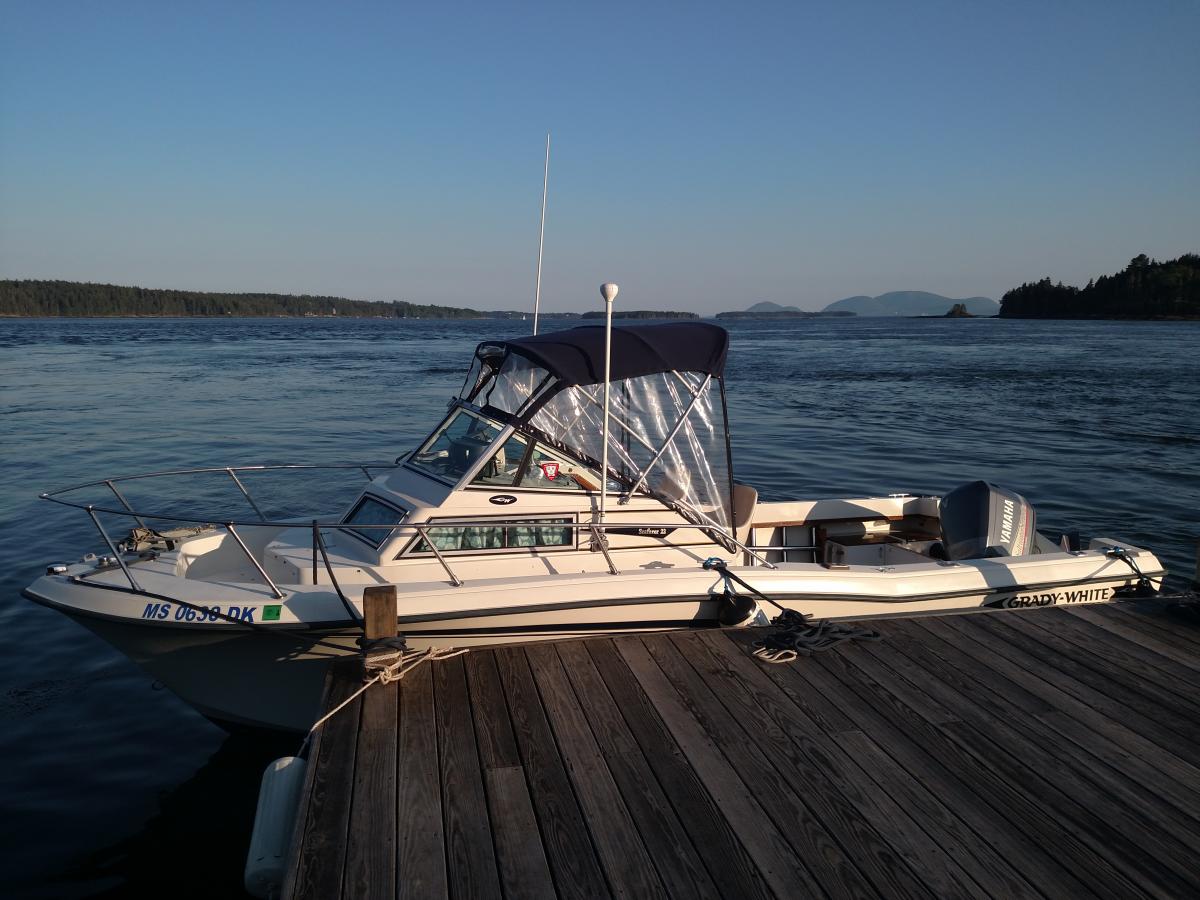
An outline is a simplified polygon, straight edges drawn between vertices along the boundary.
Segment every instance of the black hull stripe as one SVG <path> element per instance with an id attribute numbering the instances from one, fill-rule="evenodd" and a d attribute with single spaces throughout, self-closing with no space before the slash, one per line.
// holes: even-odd
<path id="1" fill-rule="evenodd" d="M 617 632 L 695 629 L 705 629 L 719 626 L 717 620 L 696 618 L 684 620 L 665 620 L 521 625 L 454 629 L 401 630 L 405 638 L 422 638 L 511 634 L 529 635 L 534 634 L 553 634 L 557 635 L 574 633 L 589 634 Z"/>
<path id="2" fill-rule="evenodd" d="M 773 598 L 782 604 L 841 603 L 873 604 L 879 607 L 982 595 L 984 607 L 990 600 L 1013 594 L 1051 590 L 1060 588 L 1096 586 L 1116 582 L 1131 584 L 1135 576 L 1131 573 L 1084 580 L 1076 579 L 997 587 L 966 589 L 885 598 L 857 595 L 827 595 L 774 593 Z M 718 595 L 702 596 L 620 598 L 502 607 L 484 610 L 447 611 L 423 615 L 398 617 L 398 627 L 407 633 L 414 633 L 408 626 L 447 621 L 537 614 L 551 612 L 637 605 L 656 605 L 693 602 L 716 602 Z M 205 625 L 183 625 L 108 615 L 83 608 L 67 606 L 40 596 L 26 588 L 22 592 L 27 598 L 48 606 L 98 618 L 141 624 L 150 627 L 229 631 L 244 628 L 249 624 Z M 255 623 L 249 628 L 275 633 L 282 631 L 318 631 L 350 627 L 358 629 L 360 622 L 340 619 L 275 625 Z M 72 579 L 76 585 L 195 606 L 191 601 L 122 586 Z M 1144 573 L 1151 578 L 1165 575 L 1163 569 Z M 541 625 L 544 630 L 558 625 Z"/>

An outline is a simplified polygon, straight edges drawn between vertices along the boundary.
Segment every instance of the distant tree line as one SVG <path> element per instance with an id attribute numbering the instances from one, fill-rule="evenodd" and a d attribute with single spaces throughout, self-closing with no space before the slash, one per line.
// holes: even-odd
<path id="1" fill-rule="evenodd" d="M 1027 283 L 1007 292 L 1002 298 L 1000 316 L 1012 318 L 1054 318 L 1061 319 L 1122 318 L 1139 319 L 1200 318 L 1200 254 L 1186 254 L 1175 260 L 1157 262 L 1143 254 L 1134 258 L 1122 272 L 1092 280 L 1082 289 L 1045 278 L 1035 283 Z"/>
<path id="2" fill-rule="evenodd" d="M 612 314 L 613 319 L 698 319 L 699 315 L 693 312 L 638 310 L 614 310 Z M 581 318 L 586 319 L 605 319 L 606 312 L 593 310 L 584 312 Z"/>
<path id="3" fill-rule="evenodd" d="M 278 316 L 331 316 L 361 318 L 483 318 L 488 314 L 471 309 L 415 304 L 402 301 L 378 302 L 323 296 L 253 293 L 220 293 L 150 289 L 114 285 L 47 280 L 0 280 L 0 315 L 37 317 L 54 316 L 94 317 L 117 316 L 228 316 L 265 317 Z"/>

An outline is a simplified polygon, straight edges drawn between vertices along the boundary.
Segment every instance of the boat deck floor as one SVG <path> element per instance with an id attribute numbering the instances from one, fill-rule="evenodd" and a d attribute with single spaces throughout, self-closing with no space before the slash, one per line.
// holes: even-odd
<path id="1" fill-rule="evenodd" d="M 330 721 L 312 747 L 284 898 L 754 897 L 1199 896 L 1200 883 L 1200 611 L 1130 603 L 879 621 L 880 642 L 853 642 L 785 665 L 766 665 L 747 653 L 753 631 L 683 632 L 478 649 L 416 668 L 399 683 L 373 687 Z M 330 677 L 330 707 L 362 683 L 358 670 L 343 665 Z"/>

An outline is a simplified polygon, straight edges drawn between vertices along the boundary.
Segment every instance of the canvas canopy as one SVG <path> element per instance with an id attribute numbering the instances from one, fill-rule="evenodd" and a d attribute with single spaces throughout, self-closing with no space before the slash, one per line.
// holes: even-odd
<path id="1" fill-rule="evenodd" d="M 728 529 L 731 521 L 731 485 L 723 391 L 711 389 L 720 384 L 729 344 L 726 330 L 707 323 L 686 322 L 656 325 L 616 327 L 612 330 L 609 448 L 610 473 L 629 489 L 646 489 L 698 522 Z M 481 343 L 460 397 L 598 465 L 603 451 L 604 327 L 583 327 L 513 340 Z"/>
<path id="2" fill-rule="evenodd" d="M 718 326 L 697 322 L 681 322 L 667 324 L 612 327 L 612 381 L 663 372 L 678 371 L 698 372 L 719 377 L 723 374 L 728 347 L 728 333 Z M 565 386 L 603 383 L 604 376 L 605 328 L 601 326 L 583 326 L 575 328 L 507 341 L 481 344 L 479 350 L 491 353 L 520 355 L 553 375 Z"/>

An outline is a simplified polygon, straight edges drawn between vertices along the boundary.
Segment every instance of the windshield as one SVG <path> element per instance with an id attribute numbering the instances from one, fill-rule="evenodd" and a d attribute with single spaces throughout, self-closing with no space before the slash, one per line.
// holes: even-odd
<path id="1" fill-rule="evenodd" d="M 460 407 L 456 409 L 408 460 L 409 465 L 440 478 L 457 482 L 488 450 L 505 427 L 490 419 Z"/>
<path id="2" fill-rule="evenodd" d="M 519 433 L 515 433 L 499 447 L 471 483 L 478 486 L 525 488 L 542 488 L 556 490 L 598 490 L 598 478 L 586 469 L 564 455 L 555 454 Z"/>

